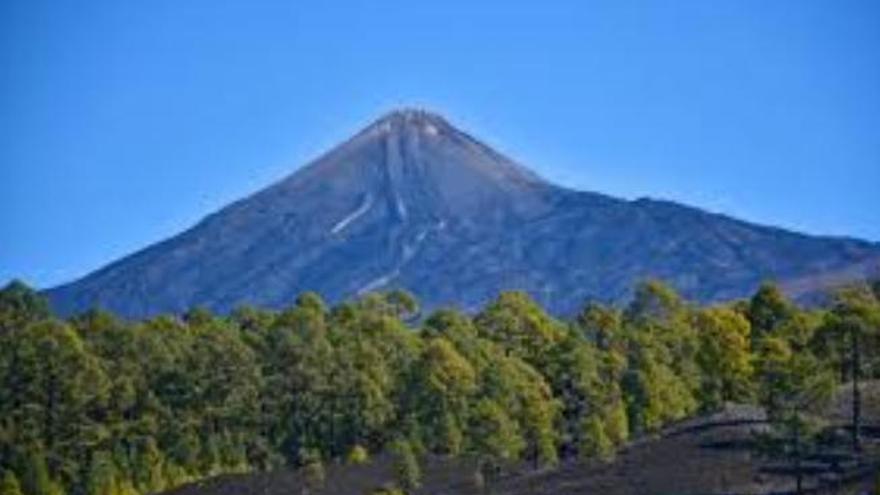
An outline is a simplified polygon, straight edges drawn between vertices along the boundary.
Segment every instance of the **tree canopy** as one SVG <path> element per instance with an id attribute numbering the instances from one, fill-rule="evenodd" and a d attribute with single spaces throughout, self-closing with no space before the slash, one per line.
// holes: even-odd
<path id="1" fill-rule="evenodd" d="M 0 490 L 5 495 L 80 495 L 147 494 L 216 474 L 302 466 L 316 472 L 324 461 L 368 462 L 372 454 L 388 451 L 398 459 L 402 484 L 418 486 L 418 458 L 423 455 L 472 456 L 488 463 L 524 462 L 547 467 L 563 458 L 610 459 L 630 438 L 659 431 L 669 423 L 731 402 L 763 404 L 775 419 L 790 423 L 805 409 L 826 399 L 835 383 L 880 375 L 877 285 L 845 288 L 828 310 L 803 310 L 771 284 L 764 284 L 749 301 L 703 307 L 693 305 L 658 280 L 639 285 L 631 303 L 623 309 L 590 302 L 570 322 L 553 317 L 524 292 L 503 293 L 473 316 L 450 308 L 423 315 L 414 296 L 399 290 L 330 306 L 315 293 L 305 293 L 280 312 L 245 306 L 225 316 L 197 307 L 181 316 L 164 315 L 133 323 L 97 309 L 65 320 L 53 315 L 39 294 L 17 281 L 0 291 Z"/>

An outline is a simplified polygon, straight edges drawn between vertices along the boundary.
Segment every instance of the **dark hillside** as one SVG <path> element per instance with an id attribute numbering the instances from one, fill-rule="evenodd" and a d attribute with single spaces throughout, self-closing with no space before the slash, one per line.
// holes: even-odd
<path id="1" fill-rule="evenodd" d="M 508 467 L 490 487 L 490 491 L 481 490 L 475 483 L 476 462 L 432 457 L 423 459 L 424 485 L 411 493 L 419 495 L 481 495 L 487 493 L 511 495 L 569 495 L 592 494 L 614 495 L 689 494 L 795 494 L 795 480 L 788 465 L 761 453 L 757 446 L 759 435 L 767 430 L 766 416 L 755 408 L 737 407 L 726 412 L 684 422 L 657 435 L 634 443 L 623 450 L 612 462 L 564 463 L 558 468 L 533 471 L 528 466 Z M 307 484 L 301 472 L 289 471 L 265 474 L 227 476 L 171 490 L 167 495 L 285 495 L 307 493 L 314 495 L 366 495 L 384 486 L 394 486 L 396 477 L 392 460 L 386 456 L 376 459 L 366 466 L 328 466 L 326 482 L 319 488 Z M 813 462 L 804 482 L 804 494 L 859 494 L 871 488 L 880 465 L 880 428 L 875 428 L 870 453 L 859 462 L 851 462 L 838 469 L 828 463 Z"/>

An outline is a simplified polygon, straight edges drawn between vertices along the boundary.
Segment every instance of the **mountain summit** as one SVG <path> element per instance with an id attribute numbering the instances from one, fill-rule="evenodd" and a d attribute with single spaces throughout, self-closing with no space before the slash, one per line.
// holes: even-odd
<path id="1" fill-rule="evenodd" d="M 542 192 L 551 187 L 534 174 L 449 124 L 440 116 L 422 110 L 401 110 L 390 113 L 372 124 L 352 138 L 280 184 L 287 191 L 300 193 L 317 188 L 330 195 L 329 199 L 354 212 L 384 211 L 400 223 L 434 220 L 438 222 L 443 218 L 472 216 L 477 209 L 490 214 L 487 218 L 502 219 L 510 214 L 525 213 L 540 207 Z M 351 202 L 358 203 L 359 207 L 351 209 Z M 320 207 L 329 207 L 324 200 Z"/>
<path id="2" fill-rule="evenodd" d="M 834 280 L 861 276 L 880 265 L 880 245 L 849 239 L 808 236 L 748 223 L 669 202 L 642 199 L 631 201 L 554 186 L 431 112 L 407 109 L 391 112 L 291 176 L 213 214 L 185 232 L 118 261 L 72 283 L 46 291 L 54 307 L 64 314 L 99 306 L 132 317 L 182 311 L 199 304 L 222 312 L 246 303 L 278 308 L 292 302 L 298 293 L 312 289 L 333 302 L 375 290 L 405 288 L 416 294 L 428 308 L 449 304 L 474 309 L 503 290 L 524 289 L 558 314 L 571 313 L 589 298 L 615 302 L 627 298 L 636 282 L 649 276 L 665 279 L 688 296 L 705 302 L 748 295 L 763 279 L 775 278 L 800 291 Z"/>

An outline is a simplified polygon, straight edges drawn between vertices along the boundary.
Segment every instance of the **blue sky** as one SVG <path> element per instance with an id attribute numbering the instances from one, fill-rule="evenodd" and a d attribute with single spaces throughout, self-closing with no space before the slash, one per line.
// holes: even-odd
<path id="1" fill-rule="evenodd" d="M 421 106 L 435 111 L 552 180 L 574 187 L 630 198 L 645 196 L 668 198 L 751 220 L 810 232 L 880 239 L 880 2 L 837 0 L 783 1 L 451 1 L 142 1 L 4 0 L 0 10 L 0 281 L 19 276 L 39 288 L 70 280 L 130 252 L 179 232 L 212 211 L 287 174 L 394 106 Z"/>

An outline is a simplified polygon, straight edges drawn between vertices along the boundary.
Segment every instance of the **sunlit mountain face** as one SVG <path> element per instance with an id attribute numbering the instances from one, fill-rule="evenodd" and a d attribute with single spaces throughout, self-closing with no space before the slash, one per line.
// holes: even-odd
<path id="1" fill-rule="evenodd" d="M 474 310 L 503 290 L 524 290 L 560 316 L 574 312 L 587 300 L 626 301 L 636 283 L 646 278 L 662 278 L 690 298 L 701 301 L 727 300 L 750 294 L 763 279 L 777 279 L 797 297 L 842 280 L 861 277 L 880 266 L 880 245 L 851 239 L 809 236 L 745 222 L 666 201 L 643 199 L 629 201 L 551 184 L 432 113 L 419 110 L 401 110 L 390 113 L 292 175 L 205 218 L 191 229 L 111 264 L 75 282 L 46 291 L 57 311 L 68 314 L 99 306 L 133 318 L 203 306 L 223 313 L 245 303 L 277 308 L 290 304 L 300 292 L 315 291 L 333 303 L 371 291 L 404 288 L 415 294 L 426 308 L 453 306 Z"/>

